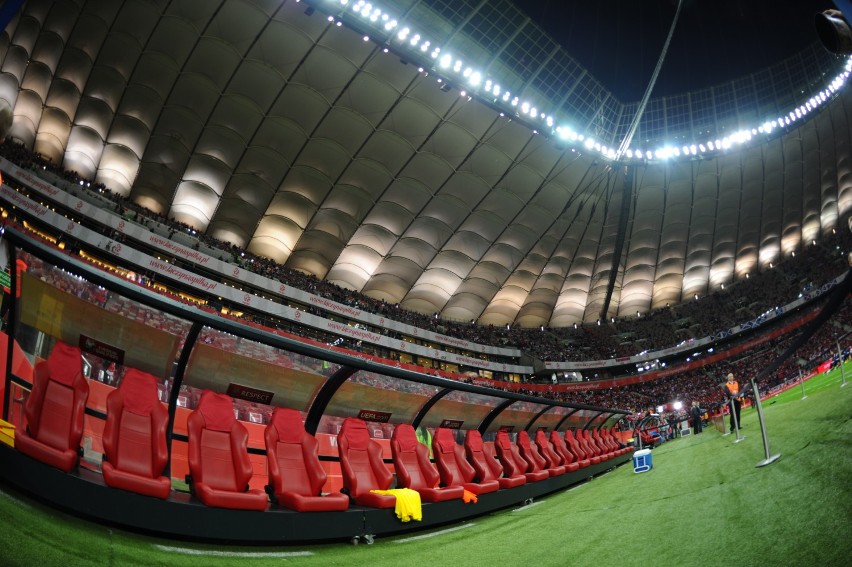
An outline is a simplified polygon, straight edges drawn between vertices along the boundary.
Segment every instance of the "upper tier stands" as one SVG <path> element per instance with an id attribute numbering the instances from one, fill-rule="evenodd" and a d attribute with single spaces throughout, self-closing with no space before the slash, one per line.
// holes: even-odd
<path id="1" fill-rule="evenodd" d="M 603 360 L 671 347 L 687 339 L 706 336 L 751 319 L 768 310 L 791 301 L 804 290 L 828 281 L 846 270 L 845 255 L 852 246 L 852 235 L 844 230 L 824 236 L 823 241 L 807 246 L 807 253 L 788 258 L 773 268 L 757 271 L 727 286 L 725 290 L 678 305 L 656 310 L 641 317 L 620 318 L 600 325 L 589 324 L 566 328 L 529 329 L 488 326 L 442 320 L 434 314 L 421 314 L 345 289 L 253 254 L 231 243 L 221 241 L 143 207 L 103 186 L 81 178 L 76 172 L 68 171 L 8 140 L 0 146 L 0 154 L 22 167 L 40 171 L 48 171 L 72 183 L 81 183 L 88 190 L 105 196 L 114 203 L 117 210 L 146 226 L 160 225 L 169 227 L 170 235 L 197 239 L 197 244 L 216 252 L 217 256 L 252 272 L 272 278 L 313 294 L 422 328 L 481 344 L 518 347 L 539 359 L 553 361 L 580 360 Z"/>

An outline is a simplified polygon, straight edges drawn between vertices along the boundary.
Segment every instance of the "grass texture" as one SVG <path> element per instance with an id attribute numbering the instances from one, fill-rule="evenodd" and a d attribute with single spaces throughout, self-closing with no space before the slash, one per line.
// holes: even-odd
<path id="1" fill-rule="evenodd" d="M 653 470 L 637 475 L 629 464 L 530 505 L 475 518 L 465 523 L 424 532 L 377 539 L 374 545 L 329 544 L 325 545 L 251 548 L 192 543 L 147 537 L 80 520 L 28 499 L 8 486 L 0 486 L 0 566 L 184 566 L 351 565 L 389 566 L 450 565 L 454 567 L 532 565 L 539 566 L 710 566 L 714 565 L 763 566 L 849 565 L 852 557 L 852 424 L 852 384 L 842 388 L 839 370 L 807 381 L 805 400 L 799 386 L 763 403 L 771 452 L 783 454 L 776 462 L 760 469 L 755 465 L 765 457 L 756 410 L 743 410 L 743 441 L 709 428 L 704 433 L 671 441 L 653 450 Z"/>

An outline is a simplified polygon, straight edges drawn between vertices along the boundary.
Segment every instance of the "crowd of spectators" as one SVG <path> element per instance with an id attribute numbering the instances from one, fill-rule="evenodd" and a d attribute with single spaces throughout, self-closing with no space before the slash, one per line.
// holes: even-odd
<path id="1" fill-rule="evenodd" d="M 436 314 L 417 313 L 380 299 L 372 298 L 256 255 L 233 243 L 222 241 L 155 211 L 148 209 L 100 184 L 81 177 L 77 172 L 69 171 L 12 141 L 7 141 L 0 146 L 0 154 L 21 167 L 38 171 L 47 171 L 69 182 L 106 197 L 115 203 L 116 209 L 143 224 L 154 222 L 172 227 L 170 235 L 180 231 L 221 252 L 220 258 L 234 263 L 245 269 L 336 302 L 418 327 L 481 344 L 517 347 L 538 359 L 550 361 L 604 360 L 672 347 L 690 339 L 704 337 L 753 319 L 769 310 L 790 302 L 804 291 L 827 282 L 846 270 L 845 252 L 852 248 L 852 238 L 844 229 L 806 247 L 806 252 L 787 259 L 770 269 L 758 270 L 714 293 L 676 305 L 657 309 L 646 314 L 563 328 L 528 328 L 487 325 L 443 320 Z"/>

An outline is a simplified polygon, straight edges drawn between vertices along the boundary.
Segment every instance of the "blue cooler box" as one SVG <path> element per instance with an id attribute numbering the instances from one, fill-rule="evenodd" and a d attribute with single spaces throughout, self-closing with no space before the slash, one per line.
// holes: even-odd
<path id="1" fill-rule="evenodd" d="M 646 472 L 652 469 L 652 453 L 650 449 L 642 449 L 634 452 L 632 459 L 634 469 L 634 473 L 639 473 Z"/>

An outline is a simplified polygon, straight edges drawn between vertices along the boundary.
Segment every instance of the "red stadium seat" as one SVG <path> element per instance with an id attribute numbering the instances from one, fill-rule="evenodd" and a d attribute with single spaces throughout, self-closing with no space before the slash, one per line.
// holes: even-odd
<path id="1" fill-rule="evenodd" d="M 445 428 L 437 428 L 433 440 L 433 451 L 441 479 L 441 483 L 445 486 L 461 486 L 465 489 L 477 495 L 493 492 L 499 490 L 499 483 L 496 479 L 484 480 L 475 483 L 476 472 L 472 465 L 465 459 L 464 450 L 455 440 L 452 430 Z"/>
<path id="2" fill-rule="evenodd" d="M 612 458 L 618 456 L 618 449 L 615 445 L 614 441 L 607 435 L 605 430 L 601 428 L 593 432 L 593 436 L 597 438 L 598 444 L 611 456 L 608 458 Z"/>
<path id="3" fill-rule="evenodd" d="M 549 474 L 545 471 L 528 471 L 529 465 L 520 454 L 516 445 L 512 443 L 506 431 L 498 431 L 495 441 L 496 452 L 500 461 L 503 466 L 507 476 L 511 476 L 524 475 L 528 482 L 533 482 L 549 478 Z"/>
<path id="4" fill-rule="evenodd" d="M 83 432 L 83 419 L 89 391 L 88 383 L 82 374 L 82 359 L 80 349 L 62 342 L 57 342 L 47 360 L 36 364 L 33 376 L 33 388 L 25 403 L 26 428 L 18 430 L 15 441 L 15 448 L 22 453 L 68 473 L 78 465 L 81 452 L 80 444 Z"/>
<path id="5" fill-rule="evenodd" d="M 429 449 L 423 444 L 418 441 L 413 426 L 406 424 L 397 424 L 391 436 L 391 446 L 398 487 L 413 489 L 419 493 L 423 502 L 437 502 L 455 499 L 462 499 L 464 495 L 464 489 L 460 486 L 447 486 L 439 489 L 440 474 L 429 460 Z"/>
<path id="6" fill-rule="evenodd" d="M 569 451 L 565 444 L 564 438 L 554 429 L 550 434 L 550 439 L 553 449 L 561 458 L 562 466 L 566 467 L 566 472 L 573 472 L 580 469 L 581 465 L 577 460 L 575 455 Z M 586 463 L 586 466 L 591 463 Z"/>
<path id="7" fill-rule="evenodd" d="M 355 504 L 377 508 L 393 508 L 396 504 L 396 496 L 372 493 L 371 490 L 388 490 L 393 482 L 393 474 L 384 466 L 381 447 L 374 441 L 370 439 L 366 424 L 362 419 L 350 417 L 344 420 L 338 437 L 338 445 L 343 483 L 343 491 L 347 493 Z"/>
<path id="8" fill-rule="evenodd" d="M 505 470 L 503 465 L 497 457 L 494 444 L 490 444 L 482 443 L 482 451 L 486 457 L 486 461 L 491 468 L 497 478 L 501 488 L 511 488 L 525 484 L 527 481 L 525 474 L 518 474 L 514 476 L 510 476 Z"/>
<path id="9" fill-rule="evenodd" d="M 563 473 L 568 472 L 571 467 L 563 463 L 562 457 L 554 449 L 548 438 L 547 434 L 542 430 L 537 430 L 535 437 L 535 444 L 539 454 L 544 458 L 547 470 L 561 469 Z"/>
<path id="10" fill-rule="evenodd" d="M 622 446 L 622 443 L 620 439 L 616 434 L 617 432 L 612 428 L 605 430 L 605 435 L 608 437 L 618 453 L 620 455 L 630 452 L 632 448 L 628 446 Z"/>
<path id="11" fill-rule="evenodd" d="M 349 498 L 343 493 L 334 493 L 323 496 L 321 492 L 328 475 L 320 463 L 317 440 L 306 432 L 299 412 L 293 409 L 279 407 L 274 410 L 270 421 L 263 432 L 267 454 L 267 467 L 270 484 L 268 490 L 278 504 L 300 512 L 346 510 L 349 505 Z"/>
<path id="12" fill-rule="evenodd" d="M 611 430 L 612 429 L 600 429 L 600 435 L 603 441 L 607 447 L 615 456 L 619 456 L 625 453 L 624 449 L 620 445 L 616 440 Z"/>
<path id="13" fill-rule="evenodd" d="M 573 430 L 567 429 L 564 434 L 564 439 L 567 447 L 575 456 L 581 468 L 586 467 L 593 463 L 591 458 L 574 435 Z M 598 460 L 595 462 L 599 462 L 599 458 Z"/>
<path id="14" fill-rule="evenodd" d="M 594 445 L 598 448 L 599 456 L 604 460 L 608 460 L 616 456 L 616 453 L 611 448 L 607 446 L 602 437 L 599 430 L 596 429 L 591 431 L 587 430 L 584 433 L 590 443 Z"/>
<path id="15" fill-rule="evenodd" d="M 585 454 L 592 464 L 599 464 L 602 460 L 598 453 L 597 448 L 592 446 L 585 434 L 584 430 L 578 430 L 573 433 L 577 443 L 581 447 Z"/>
<path id="16" fill-rule="evenodd" d="M 528 470 L 533 472 L 542 471 L 547 472 L 550 477 L 559 476 L 565 473 L 565 468 L 558 465 L 552 469 L 547 466 L 547 461 L 539 452 L 537 447 L 531 440 L 527 431 L 522 431 L 518 433 L 516 444 L 517 443 L 521 456 L 528 462 L 529 466 Z"/>
<path id="17" fill-rule="evenodd" d="M 230 396 L 205 390 L 202 394 L 197 407 L 189 416 L 187 423 L 189 437 L 188 450 L 191 489 L 201 502 L 209 506 L 250 510 L 265 510 L 268 502 L 266 494 L 261 490 L 248 488 L 253 470 L 247 453 L 248 431 L 235 417 Z"/>
<path id="18" fill-rule="evenodd" d="M 502 465 L 494 458 L 493 453 L 486 452 L 486 447 L 482 441 L 481 435 L 478 430 L 468 430 L 465 436 L 464 447 L 466 456 L 468 461 L 473 467 L 476 473 L 475 480 L 478 482 L 489 480 L 496 480 L 501 488 L 510 488 L 524 484 L 526 481 L 525 477 L 521 475 L 515 477 L 509 478 L 503 476 L 504 471 Z"/>
<path id="19" fill-rule="evenodd" d="M 166 431 L 169 415 L 158 399 L 157 382 L 153 375 L 131 368 L 126 371 L 119 387 L 107 396 L 107 416 L 103 435 L 104 457 L 102 468 L 105 483 L 109 486 L 162 499 L 168 498 L 171 488 L 171 480 L 162 474 L 168 460 L 168 450 L 166 442 Z"/>

